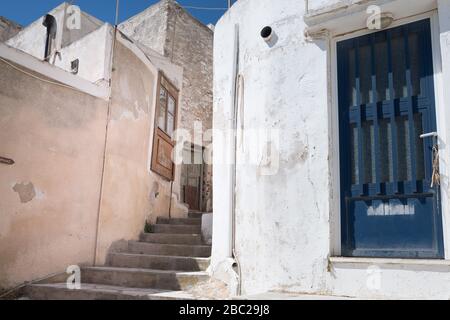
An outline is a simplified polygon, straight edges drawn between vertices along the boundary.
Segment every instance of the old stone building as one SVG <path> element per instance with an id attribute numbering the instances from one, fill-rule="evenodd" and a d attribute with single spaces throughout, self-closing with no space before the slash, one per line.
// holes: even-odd
<path id="1" fill-rule="evenodd" d="M 212 69 L 213 53 L 213 31 L 184 10 L 175 0 L 163 0 L 119 25 L 119 29 L 125 34 L 140 44 L 144 51 L 149 48 L 168 58 L 173 63 L 183 67 L 183 88 L 184 98 L 181 104 L 181 109 L 185 111 L 181 117 L 181 127 L 189 131 L 192 139 L 187 144 L 196 144 L 192 151 L 190 145 L 186 153 L 196 153 L 199 148 L 201 153 L 208 151 L 201 149 L 204 145 L 201 135 L 208 130 L 212 129 L 212 86 L 213 74 Z M 188 165 L 183 167 L 184 186 L 193 191 L 194 198 L 200 197 L 200 203 L 196 209 L 208 212 L 212 211 L 212 167 L 205 163 L 196 163 L 192 166 Z M 196 122 L 201 124 L 201 128 L 194 128 Z M 200 136 L 199 140 L 194 141 L 194 135 Z M 206 146 L 210 145 L 213 141 L 206 141 Z M 202 178 L 200 182 L 197 178 Z M 182 189 L 182 198 L 184 193 Z"/>
<path id="2" fill-rule="evenodd" d="M 0 16 L 0 42 L 3 42 L 9 39 L 17 34 L 22 28 L 20 25 L 4 17 Z"/>
<path id="3" fill-rule="evenodd" d="M 24 293 L 34 299 L 101 298 L 129 298 L 152 299 L 190 297 L 173 291 L 187 290 L 209 278 L 206 272 L 211 249 L 203 232 L 202 213 L 191 213 L 181 196 L 183 176 L 182 154 L 171 154 L 177 144 L 175 130 L 183 127 L 182 119 L 197 119 L 198 113 L 193 102 L 193 117 L 189 107 L 184 107 L 184 67 L 173 63 L 171 59 L 135 41 L 116 28 L 80 11 L 80 28 L 69 28 L 66 22 L 78 9 L 67 3 L 63 3 L 22 30 L 0 46 L 0 192 L 0 299 L 3 293 Z M 68 276 L 65 271 L 72 266 L 81 266 L 83 286 L 75 291 L 68 291 L 65 282 Z M 202 86 L 203 94 L 196 91 L 199 97 L 210 95 L 210 90 Z M 192 54 L 192 60 L 203 60 Z M 22 285 L 32 280 L 33 285 Z"/>

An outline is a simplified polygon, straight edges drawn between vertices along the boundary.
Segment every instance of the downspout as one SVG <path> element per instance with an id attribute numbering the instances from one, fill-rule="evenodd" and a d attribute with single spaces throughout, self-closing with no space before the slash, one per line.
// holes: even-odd
<path id="1" fill-rule="evenodd" d="M 231 245 L 232 251 L 231 253 L 232 257 L 235 261 L 235 265 L 233 265 L 233 269 L 237 269 L 238 283 L 237 294 L 239 297 L 242 293 L 242 279 L 241 268 L 236 248 L 236 190 L 237 182 L 236 184 L 237 172 L 237 132 L 238 124 L 239 102 L 239 85 L 241 77 L 239 73 L 239 58 L 240 54 L 239 45 L 239 25 L 235 24 L 234 63 L 233 77 L 234 81 L 233 90 L 233 120 L 232 124 L 233 126 L 232 130 L 233 134 L 232 150 L 233 154 L 232 172 L 231 183 L 231 222 L 232 226 L 231 235 Z"/>

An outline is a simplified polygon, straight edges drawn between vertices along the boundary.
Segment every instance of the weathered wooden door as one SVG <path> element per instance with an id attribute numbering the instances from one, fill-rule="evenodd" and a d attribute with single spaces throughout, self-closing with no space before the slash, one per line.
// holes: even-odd
<path id="1" fill-rule="evenodd" d="M 439 199 L 439 187 L 431 187 L 433 148 L 434 138 L 420 138 L 420 135 L 436 131 L 436 122 L 430 21 L 428 19 L 406 25 L 337 43 L 340 139 L 342 252 L 344 256 L 390 257 L 411 258 L 443 258 L 442 220 Z"/>
<path id="2" fill-rule="evenodd" d="M 203 171 L 203 148 L 196 146 L 190 146 L 184 149 L 183 155 L 184 163 L 183 162 L 181 183 L 183 190 L 183 195 L 184 203 L 188 204 L 191 210 L 201 210 L 201 199 Z"/>

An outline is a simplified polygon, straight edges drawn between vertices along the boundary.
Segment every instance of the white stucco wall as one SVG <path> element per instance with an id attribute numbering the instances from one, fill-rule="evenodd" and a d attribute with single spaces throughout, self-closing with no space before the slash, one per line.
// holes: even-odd
<path id="1" fill-rule="evenodd" d="M 263 166 L 252 164 L 238 164 L 237 169 L 237 241 L 237 251 L 242 270 L 243 294 L 250 294 L 273 289 L 301 291 L 320 291 L 324 289 L 324 274 L 327 266 L 328 244 L 328 161 L 327 88 L 327 57 L 324 43 L 306 44 L 302 31 L 305 27 L 302 17 L 304 10 L 304 3 L 294 0 L 273 1 L 269 0 L 252 1 L 240 0 L 218 23 L 215 30 L 215 102 L 214 129 L 219 130 L 231 127 L 232 111 L 233 60 L 234 24 L 239 24 L 240 46 L 240 73 L 244 79 L 244 102 L 239 125 L 246 129 L 272 129 L 280 131 L 281 139 L 279 146 L 280 162 L 279 172 L 271 176 L 262 175 Z M 219 138 L 214 137 L 214 178 L 215 197 L 214 202 L 215 213 L 213 239 L 213 266 L 229 253 L 229 244 L 222 239 L 230 232 L 225 226 L 229 223 L 230 202 L 230 166 L 217 165 L 224 147 Z M 269 47 L 259 35 L 264 26 L 271 26 L 279 39 L 273 47 Z M 242 159 L 255 151 L 249 142 L 250 136 L 244 132 L 242 145 L 238 147 L 238 158 Z"/>
<path id="2" fill-rule="evenodd" d="M 29 54 L 41 60 L 44 59 L 46 36 L 46 27 L 42 26 L 43 21 L 43 17 L 41 17 L 25 28 L 15 36 L 7 41 L 6 44 Z M 63 25 L 64 17 L 64 11 L 66 4 L 62 2 L 62 4 L 49 12 L 49 13 L 55 17 L 58 28 Z M 60 48 L 62 43 L 62 33 L 58 32 L 55 40 L 56 44 L 56 48 Z"/>
<path id="3" fill-rule="evenodd" d="M 356 15 L 366 13 L 359 4 L 339 12 L 339 21 L 333 22 L 333 8 L 349 5 L 353 1 L 316 0 L 316 9 L 328 11 L 326 22 L 317 20 L 314 25 L 304 23 L 305 3 L 295 0 L 240 0 L 224 16 L 215 27 L 214 102 L 214 170 L 215 182 L 212 271 L 220 277 L 218 266 L 231 256 L 232 165 L 220 163 L 227 154 L 231 154 L 233 143 L 222 139 L 219 131 L 233 127 L 233 55 L 235 24 L 239 25 L 239 72 L 244 78 L 243 100 L 239 105 L 237 158 L 242 159 L 255 151 L 248 132 L 242 133 L 242 129 L 279 129 L 281 137 L 279 147 L 280 171 L 274 176 L 262 176 L 263 165 L 237 164 L 236 251 L 241 269 L 242 294 L 250 294 L 273 290 L 306 293 L 330 294 L 371 298 L 437 298 L 448 299 L 450 290 L 449 261 L 381 260 L 374 259 L 329 261 L 329 256 L 339 255 L 339 209 L 338 182 L 336 121 L 334 94 L 335 78 L 332 46 L 335 35 L 364 28 L 364 18 Z M 444 233 L 448 239 L 448 151 L 449 122 L 448 113 L 443 106 L 450 104 L 450 97 L 444 87 L 450 77 L 449 65 L 450 43 L 447 38 L 450 18 L 450 1 L 399 1 L 373 0 L 365 4 L 381 4 L 395 12 L 396 24 L 409 23 L 414 15 L 419 19 L 432 16 L 435 60 L 438 129 L 441 140 L 441 170 L 443 181 Z M 338 28 L 322 34 L 324 40 L 304 41 L 304 30 L 310 28 Z M 258 35 L 264 26 L 271 26 L 276 34 L 274 42 L 268 45 Z M 380 272 L 380 289 L 371 287 L 373 273 L 371 267 Z M 435 9 L 438 4 L 439 19 L 430 9 Z M 345 17 L 345 10 L 354 14 L 350 19 Z M 439 69 L 441 57 L 444 63 Z"/>
<path id="4" fill-rule="evenodd" d="M 55 48 L 58 50 L 84 37 L 84 36 L 101 27 L 104 23 L 92 16 L 84 12 L 80 11 L 79 21 L 80 23 L 80 29 L 69 29 L 67 27 L 69 19 L 73 13 L 73 11 L 69 10 L 70 4 L 64 2 L 47 13 L 55 17 L 57 28 L 57 32 L 55 42 Z M 46 38 L 46 27 L 43 26 L 44 15 L 27 26 L 16 35 L 5 43 L 27 53 L 43 61 L 44 57 Z"/>
<path id="5" fill-rule="evenodd" d="M 71 62 L 79 58 L 79 65 L 78 76 L 91 82 L 96 83 L 101 83 L 107 86 L 109 85 L 110 75 L 111 53 L 113 34 L 113 27 L 108 24 L 104 24 L 101 28 L 96 30 L 79 40 L 74 42 L 66 47 L 62 48 L 59 55 L 55 59 L 54 65 L 70 72 L 71 70 Z"/>
<path id="6" fill-rule="evenodd" d="M 55 42 L 55 51 L 48 62 L 67 71 L 71 72 L 71 60 L 80 59 L 79 77 L 94 83 L 107 84 L 110 78 L 111 45 L 112 41 L 112 27 L 89 15 L 84 12 L 80 11 L 80 29 L 67 29 L 67 21 L 72 13 L 68 8 L 69 3 L 63 3 L 48 13 L 55 17 L 57 24 L 57 30 Z M 44 60 L 45 47 L 46 43 L 46 27 L 43 26 L 44 15 L 32 23 L 6 42 L 7 45 L 22 51 L 39 59 Z"/>

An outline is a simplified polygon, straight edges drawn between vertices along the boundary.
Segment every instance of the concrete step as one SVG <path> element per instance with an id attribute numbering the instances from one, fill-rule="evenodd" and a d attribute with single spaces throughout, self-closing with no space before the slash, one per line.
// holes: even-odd
<path id="1" fill-rule="evenodd" d="M 210 259 L 206 258 L 183 257 L 173 256 L 161 256 L 137 254 L 119 253 L 113 253 L 108 255 L 106 265 L 108 266 L 126 268 L 140 268 L 162 270 L 192 271 L 204 271 L 209 267 Z"/>
<path id="2" fill-rule="evenodd" d="M 199 212 L 189 212 L 188 215 L 189 218 L 200 219 L 202 218 L 203 213 Z"/>
<path id="3" fill-rule="evenodd" d="M 211 246 L 197 245 L 190 245 L 168 244 L 156 244 L 144 242 L 128 241 L 128 248 L 127 252 L 122 252 L 125 253 L 143 254 L 152 255 L 169 256 L 192 257 L 211 257 Z"/>
<path id="4" fill-rule="evenodd" d="M 201 234 L 201 226 L 199 225 L 179 225 L 161 224 L 157 224 L 152 227 L 154 228 L 153 229 L 154 233 L 160 233 L 181 234 Z"/>
<path id="5" fill-rule="evenodd" d="M 95 284 L 82 284 L 80 290 L 69 290 L 65 283 L 59 283 L 55 284 L 43 284 L 27 286 L 25 290 L 25 296 L 33 300 L 193 300 L 194 296 L 186 292 L 180 291 L 173 291 L 150 289 L 129 288 Z"/>
<path id="6" fill-rule="evenodd" d="M 159 217 L 157 220 L 157 224 L 161 224 L 180 225 L 194 225 L 201 226 L 202 220 L 198 218 L 176 218 L 172 219 Z"/>
<path id="7" fill-rule="evenodd" d="M 200 234 L 177 234 L 155 233 L 142 233 L 140 237 L 141 242 L 155 243 L 164 244 L 175 244 L 196 245 L 202 245 L 202 238 Z"/>
<path id="8" fill-rule="evenodd" d="M 132 288 L 146 288 L 181 291 L 189 290 L 196 285 L 205 282 L 209 279 L 208 273 L 204 272 L 183 272 L 134 268 L 97 267 L 87 267 L 82 269 L 81 274 L 81 281 L 83 283 L 118 286 Z"/>

